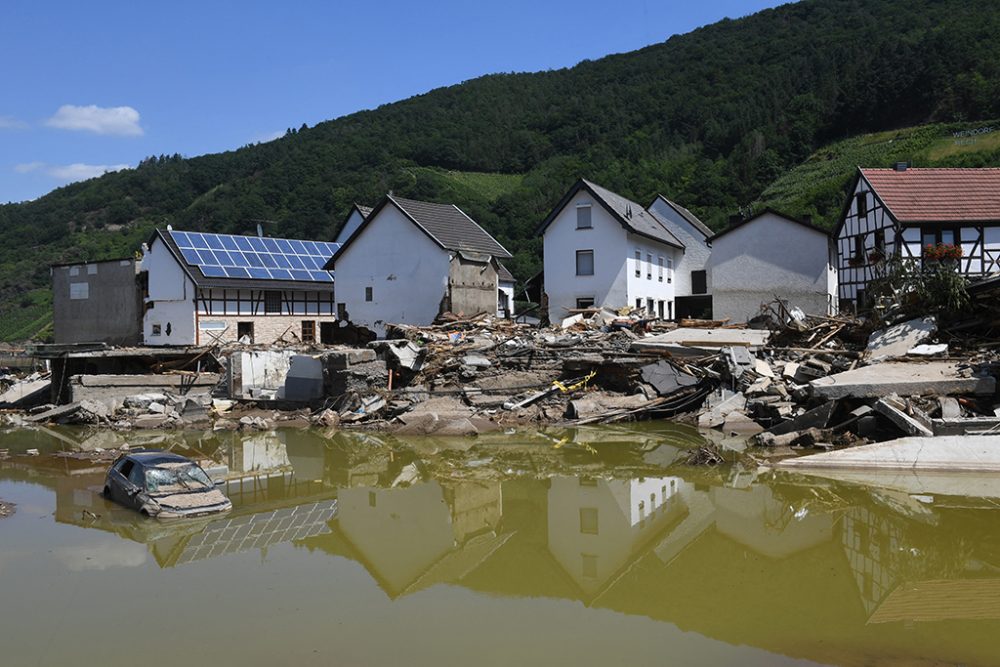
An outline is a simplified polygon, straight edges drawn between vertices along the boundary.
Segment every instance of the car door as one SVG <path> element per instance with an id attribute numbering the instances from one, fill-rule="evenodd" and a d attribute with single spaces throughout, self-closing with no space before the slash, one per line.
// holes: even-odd
<path id="1" fill-rule="evenodd" d="M 139 464 L 132 468 L 127 477 L 126 492 L 127 497 L 126 504 L 138 510 L 142 504 L 140 497 L 145 490 L 145 467 Z"/>
<path id="2" fill-rule="evenodd" d="M 136 466 L 136 462 L 126 457 L 113 466 L 109 475 L 107 485 L 110 492 L 111 500 L 123 504 L 128 504 L 128 497 L 127 490 L 131 483 L 127 477 Z"/>

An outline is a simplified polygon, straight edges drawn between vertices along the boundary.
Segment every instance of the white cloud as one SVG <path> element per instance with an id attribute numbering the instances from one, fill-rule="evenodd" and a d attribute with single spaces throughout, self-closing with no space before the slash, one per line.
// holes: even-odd
<path id="1" fill-rule="evenodd" d="M 128 164 L 104 165 L 96 165 L 81 163 L 75 163 L 67 165 L 51 165 L 38 161 L 16 164 L 13 170 L 20 174 L 41 171 L 50 176 L 65 183 L 80 181 L 98 177 L 104 174 L 130 168 Z"/>
<path id="2" fill-rule="evenodd" d="M 22 129 L 28 127 L 28 124 L 11 116 L 0 115 L 0 129 Z"/>
<path id="3" fill-rule="evenodd" d="M 14 170 L 18 173 L 28 173 L 44 168 L 46 163 L 38 161 L 28 162 L 15 165 Z"/>
<path id="4" fill-rule="evenodd" d="M 57 128 L 78 131 L 86 131 L 103 135 L 140 136 L 145 132 L 139 123 L 140 115 L 138 111 L 129 106 L 112 107 L 106 108 L 93 105 L 86 106 L 62 105 L 53 116 L 46 121 L 46 125 Z"/>
<path id="5" fill-rule="evenodd" d="M 46 169 L 46 173 L 57 179 L 69 182 L 79 181 L 97 177 L 107 173 L 127 169 L 131 166 L 126 164 L 110 165 L 95 165 L 80 163 L 74 163 L 67 165 L 55 165 Z"/>
<path id="6" fill-rule="evenodd" d="M 253 139 L 253 143 L 266 143 L 278 139 L 282 137 L 286 134 L 287 130 L 279 130 L 274 132 L 268 133 L 263 133 L 258 135 Z"/>

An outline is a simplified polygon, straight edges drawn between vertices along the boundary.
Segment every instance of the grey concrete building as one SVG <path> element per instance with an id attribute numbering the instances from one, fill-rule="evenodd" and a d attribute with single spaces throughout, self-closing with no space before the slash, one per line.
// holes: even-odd
<path id="1" fill-rule="evenodd" d="M 134 258 L 126 258 L 94 262 L 52 265 L 51 269 L 53 293 L 54 337 L 56 344 L 91 343 L 106 343 L 110 345 L 134 345 L 139 343 L 142 317 L 140 288 L 137 283 L 137 267 Z"/>

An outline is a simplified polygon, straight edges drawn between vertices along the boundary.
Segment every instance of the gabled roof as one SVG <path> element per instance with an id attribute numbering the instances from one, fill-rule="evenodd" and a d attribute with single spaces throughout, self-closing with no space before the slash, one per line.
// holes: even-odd
<path id="1" fill-rule="evenodd" d="M 657 198 L 663 201 L 674 210 L 699 232 L 707 238 L 712 236 L 715 233 L 690 211 L 686 208 L 669 199 L 661 194 L 657 194 Z M 647 209 L 655 215 L 655 211 L 651 207 Z"/>
<path id="2" fill-rule="evenodd" d="M 585 179 L 579 179 L 571 188 L 538 228 L 536 234 L 542 234 L 578 191 L 584 189 L 594 197 L 627 231 L 681 249 L 685 248 L 683 243 L 678 239 L 652 214 L 639 204 Z"/>
<path id="3" fill-rule="evenodd" d="M 829 238 L 830 234 L 826 231 L 808 222 L 793 217 L 771 208 L 767 208 L 751 217 L 738 223 L 732 225 L 710 237 L 706 240 L 713 242 L 718 239 L 761 218 L 766 215 L 773 215 L 796 224 Z"/>
<path id="4" fill-rule="evenodd" d="M 1000 168 L 908 168 L 904 170 L 859 168 L 859 172 L 871 186 L 878 197 L 897 221 L 906 223 L 967 221 L 972 222 L 1000 221 Z"/>
<path id="5" fill-rule="evenodd" d="M 322 281 L 293 278 L 285 279 L 251 277 L 241 278 L 208 276 L 200 265 L 190 262 L 186 259 L 173 235 L 178 230 L 165 230 L 155 229 L 147 244 L 151 248 L 157 240 L 161 241 L 185 273 L 197 287 L 215 287 L 239 289 L 292 289 L 312 291 L 333 291 L 332 271 L 325 269 L 321 271 L 332 275 Z M 252 239 L 257 242 L 261 237 L 250 236 L 224 235 L 236 239 Z M 300 240 L 263 237 L 271 241 L 278 241 L 304 243 Z M 310 273 L 320 271 L 312 267 Z M 337 243 L 327 245 L 337 247 Z M 232 254 L 233 250 L 226 250 Z"/>
<path id="6" fill-rule="evenodd" d="M 498 280 L 504 282 L 515 282 L 515 279 L 513 275 L 506 266 L 498 262 Z"/>
<path id="7" fill-rule="evenodd" d="M 353 208 L 358 210 L 363 218 L 367 218 L 371 214 L 373 207 L 364 206 L 354 202 Z"/>
<path id="8" fill-rule="evenodd" d="M 385 206 L 392 204 L 442 249 L 458 252 L 462 251 L 482 254 L 500 258 L 512 258 L 511 254 L 470 217 L 455 205 L 425 202 L 387 195 L 369 214 L 359 228 L 343 243 L 341 247 L 326 264 L 324 268 L 331 270 L 336 260 L 354 241 L 378 215 Z"/>

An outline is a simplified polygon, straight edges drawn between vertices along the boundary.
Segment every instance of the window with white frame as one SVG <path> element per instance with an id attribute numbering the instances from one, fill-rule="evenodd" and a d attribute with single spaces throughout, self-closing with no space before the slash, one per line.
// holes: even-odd
<path id="1" fill-rule="evenodd" d="M 647 280 L 652 280 L 652 275 L 653 257 L 651 253 L 647 253 L 646 257 L 647 265 L 646 267 L 647 271 Z"/>
<path id="2" fill-rule="evenodd" d="M 590 276 L 594 275 L 594 250 L 578 250 L 576 253 L 576 276 Z"/>
<path id="3" fill-rule="evenodd" d="M 635 256 L 635 277 L 641 277 L 641 251 L 637 249 L 634 254 Z"/>
<path id="4" fill-rule="evenodd" d="M 664 257 L 659 255 L 658 260 L 658 281 L 663 283 L 664 277 Z"/>
<path id="5" fill-rule="evenodd" d="M 590 203 L 578 204 L 576 209 L 577 217 L 576 229 L 588 229 L 592 228 L 591 207 Z"/>
<path id="6" fill-rule="evenodd" d="M 673 260 L 669 258 L 666 261 L 666 269 L 667 283 L 672 283 L 673 275 Z"/>

